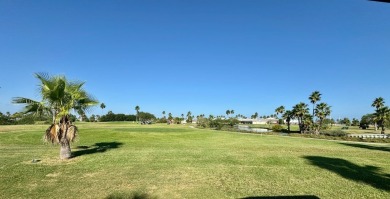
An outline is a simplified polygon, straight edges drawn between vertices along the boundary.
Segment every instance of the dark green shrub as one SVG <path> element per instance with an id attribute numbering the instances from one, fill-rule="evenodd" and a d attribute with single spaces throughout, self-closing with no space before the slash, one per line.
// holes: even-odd
<path id="1" fill-rule="evenodd" d="M 282 125 L 277 124 L 272 126 L 272 131 L 277 132 L 281 132 L 283 129 Z"/>
<path id="2" fill-rule="evenodd" d="M 339 130 L 326 130 L 319 133 L 322 135 L 337 137 L 343 137 L 347 136 L 347 133 L 345 131 Z"/>

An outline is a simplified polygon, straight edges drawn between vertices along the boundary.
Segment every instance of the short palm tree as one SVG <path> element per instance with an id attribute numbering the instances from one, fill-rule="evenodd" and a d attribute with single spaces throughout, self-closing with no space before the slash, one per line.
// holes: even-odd
<path id="1" fill-rule="evenodd" d="M 295 118 L 296 117 L 298 119 L 299 127 L 301 133 L 303 133 L 305 129 L 305 124 L 307 116 L 307 115 L 309 112 L 309 110 L 308 105 L 302 102 L 300 102 L 294 106 L 292 111 Z"/>
<path id="2" fill-rule="evenodd" d="M 324 103 L 320 103 L 319 105 L 318 103 L 315 109 L 315 115 L 318 119 L 319 117 L 319 125 L 317 130 L 316 128 L 316 133 L 318 134 L 320 129 L 322 128 L 322 124 L 324 119 L 328 116 L 330 115 L 331 111 L 330 106 L 327 105 L 329 104 Z"/>
<path id="3" fill-rule="evenodd" d="M 69 115 L 71 111 L 83 113 L 93 106 L 99 103 L 82 88 L 85 82 L 75 82 L 69 81 L 63 76 L 50 76 L 44 73 L 36 73 L 35 76 L 40 82 L 39 87 L 39 91 L 42 98 L 41 101 L 37 101 L 22 97 L 17 97 L 13 98 L 13 103 L 22 104 L 26 104 L 24 112 L 27 113 L 32 112 L 38 114 L 48 114 L 52 116 L 52 124 L 46 131 L 44 138 L 47 142 L 58 143 L 61 145 L 60 154 L 60 159 L 67 159 L 71 157 L 70 142 L 74 141 L 78 130 L 76 126 L 71 123 Z"/>
<path id="4" fill-rule="evenodd" d="M 385 106 L 387 107 L 382 107 L 376 110 L 375 117 L 378 122 L 378 126 L 381 127 L 381 134 L 385 134 L 385 130 L 386 122 L 388 122 L 390 119 L 390 111 L 389 107 Z"/>
<path id="5" fill-rule="evenodd" d="M 376 112 L 377 111 L 384 106 L 385 100 L 384 102 L 384 98 L 380 97 L 376 98 L 375 98 L 371 106 L 376 108 Z M 374 122 L 375 128 L 376 132 L 378 127 L 377 123 L 377 120 L 375 120 L 376 116 L 374 119 L 375 123 Z"/>

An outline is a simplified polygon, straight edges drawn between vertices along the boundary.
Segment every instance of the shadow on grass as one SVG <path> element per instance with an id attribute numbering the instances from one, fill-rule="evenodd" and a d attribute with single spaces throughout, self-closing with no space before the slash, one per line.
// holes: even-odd
<path id="1" fill-rule="evenodd" d="M 144 192 L 138 191 L 133 191 L 135 192 L 127 193 L 113 193 L 106 197 L 105 199 L 157 199 L 157 197 Z"/>
<path id="2" fill-rule="evenodd" d="M 93 144 L 95 145 L 87 146 L 78 146 L 77 148 L 82 150 L 80 150 L 72 152 L 72 158 L 78 157 L 79 156 L 105 152 L 110 149 L 120 148 L 119 147 L 124 143 L 116 142 L 102 142 L 98 143 Z"/>
<path id="3" fill-rule="evenodd" d="M 312 165 L 314 165 L 324 169 L 326 169 L 339 175 L 347 179 L 353 180 L 357 182 L 361 182 L 369 185 L 375 188 L 380 189 L 386 191 L 390 191 L 390 179 L 389 174 L 383 174 L 379 173 L 380 169 L 379 167 L 371 166 L 370 165 L 364 166 L 360 166 L 343 159 L 326 157 L 316 156 L 305 156 L 304 158 L 310 161 Z"/>
<path id="4" fill-rule="evenodd" d="M 381 151 L 390 152 L 390 147 L 375 146 L 362 144 L 350 143 L 339 143 L 346 146 L 350 146 L 360 148 L 373 150 L 377 150 Z"/>
<path id="5" fill-rule="evenodd" d="M 319 197 L 312 195 L 303 195 L 301 196 L 253 196 L 242 198 L 240 199 L 320 199 Z"/>

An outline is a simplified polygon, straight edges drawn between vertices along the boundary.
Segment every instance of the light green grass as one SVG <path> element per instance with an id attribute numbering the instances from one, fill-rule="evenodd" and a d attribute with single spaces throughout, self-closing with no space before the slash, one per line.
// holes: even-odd
<path id="1" fill-rule="evenodd" d="M 260 196 L 293 196 L 312 195 L 321 198 L 390 198 L 390 144 L 371 145 L 279 136 L 271 136 L 207 130 L 191 128 L 187 125 L 168 125 L 164 124 L 142 125 L 124 123 L 85 123 L 77 124 L 80 132 L 78 141 L 71 146 L 76 157 L 65 161 L 59 161 L 59 147 L 42 144 L 42 135 L 47 126 L 0 126 L 0 198 L 98 198 L 130 196 L 140 192 L 156 198 L 238 198 Z M 39 159 L 39 163 L 32 163 L 32 159 Z"/>

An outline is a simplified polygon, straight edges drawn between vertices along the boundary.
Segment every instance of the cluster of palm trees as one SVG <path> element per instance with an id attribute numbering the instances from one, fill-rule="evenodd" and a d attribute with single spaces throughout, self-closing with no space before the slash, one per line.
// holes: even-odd
<path id="1" fill-rule="evenodd" d="M 228 117 L 229 119 L 229 115 L 233 115 L 235 113 L 234 110 L 226 110 L 227 119 Z"/>
<path id="2" fill-rule="evenodd" d="M 13 98 L 13 103 L 25 105 L 24 113 L 33 113 L 37 115 L 42 115 L 46 114 L 52 116 L 52 123 L 46 131 L 44 138 L 47 141 L 53 143 L 58 143 L 61 145 L 60 152 L 60 159 L 67 159 L 71 157 L 70 143 L 76 138 L 77 132 L 77 127 L 72 124 L 70 119 L 70 115 L 72 111 L 79 113 L 81 115 L 85 115 L 85 113 L 90 107 L 99 103 L 83 89 L 84 82 L 74 81 L 70 81 L 65 78 L 65 76 L 51 76 L 45 73 L 36 73 L 35 76 L 39 81 L 39 93 L 41 97 L 40 101 L 35 100 L 23 97 L 17 97 Z"/>
<path id="3" fill-rule="evenodd" d="M 288 127 L 288 131 L 290 131 L 290 123 L 293 118 L 298 120 L 299 129 L 301 133 L 308 132 L 313 132 L 319 135 L 319 131 L 323 128 L 323 122 L 326 117 L 330 115 L 331 111 L 331 107 L 327 104 L 323 102 L 318 104 L 316 103 L 321 100 L 321 96 L 322 94 L 318 91 L 314 91 L 309 97 L 310 102 L 313 104 L 312 114 L 309 113 L 308 103 L 301 102 L 293 106 L 292 110 L 285 110 L 285 106 L 281 106 L 275 109 L 276 114 L 282 114 L 282 118 L 286 121 Z M 317 120 L 314 120 L 316 116 Z"/>
<path id="4" fill-rule="evenodd" d="M 375 129 L 376 131 L 378 127 L 381 127 L 381 134 L 385 134 L 385 126 L 390 124 L 386 124 L 390 122 L 390 110 L 388 106 L 385 106 L 385 102 L 383 98 L 381 97 L 377 97 L 379 98 L 375 98 L 371 106 L 376 108 L 375 112 L 373 115 L 373 119 L 375 123 Z"/>

